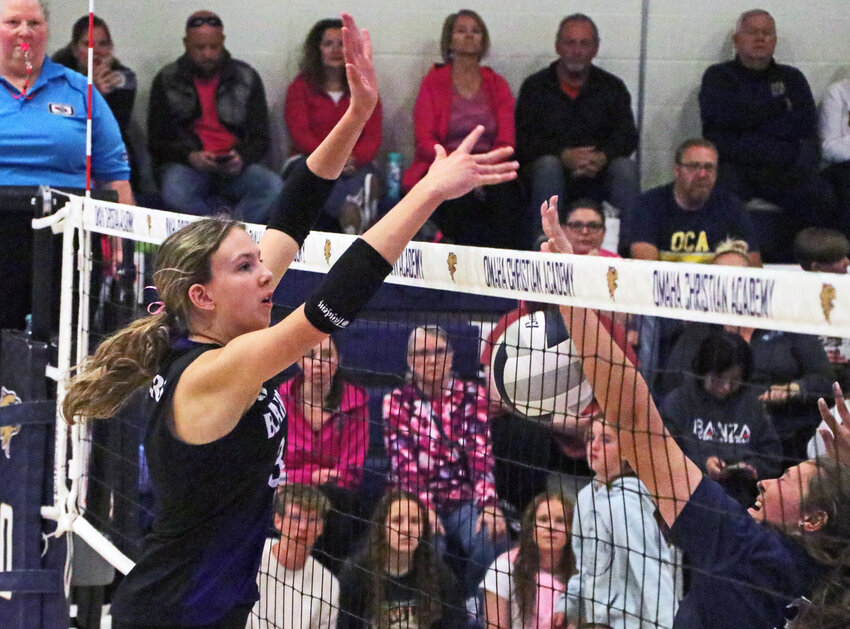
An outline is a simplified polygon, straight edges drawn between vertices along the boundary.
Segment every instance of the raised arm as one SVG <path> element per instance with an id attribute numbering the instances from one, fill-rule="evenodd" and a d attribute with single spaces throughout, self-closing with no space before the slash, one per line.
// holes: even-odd
<path id="1" fill-rule="evenodd" d="M 244 334 L 233 339 L 220 349 L 209 351 L 195 361 L 184 373 L 175 395 L 175 419 L 180 437 L 188 442 L 205 443 L 228 433 L 256 397 L 262 383 L 282 371 L 335 330 L 346 327 L 366 304 L 389 272 L 409 241 L 441 202 L 461 196 L 479 186 L 504 182 L 516 178 L 517 163 L 504 161 L 513 151 L 508 147 L 473 156 L 470 151 L 484 129 L 479 125 L 449 157 L 442 147 L 438 147 L 437 157 L 428 174 L 386 215 L 343 254 L 305 304 L 274 326 Z M 185 408 L 192 408 L 194 417 L 203 417 L 183 432 L 179 415 L 181 399 Z"/>
<path id="2" fill-rule="evenodd" d="M 378 103 L 378 90 L 372 57 L 371 43 L 368 31 L 357 28 L 351 15 L 343 12 L 343 38 L 347 77 L 351 95 L 349 106 L 340 120 L 306 161 L 307 173 L 300 173 L 296 179 L 287 182 L 277 207 L 272 210 L 269 226 L 259 244 L 265 265 L 272 271 L 275 286 L 291 263 L 318 215 L 324 202 L 321 197 L 329 196 L 333 181 L 340 175 L 357 141 Z"/>
<path id="3" fill-rule="evenodd" d="M 645 380 L 614 341 L 593 310 L 562 305 L 561 311 L 572 340 L 582 357 L 584 371 L 593 389 L 596 399 L 604 409 L 606 422 L 619 428 L 621 452 L 653 495 L 662 516 L 669 526 L 673 523 L 702 478 L 699 468 L 687 458 L 664 427 L 661 417 L 651 397 Z M 558 221 L 556 197 L 541 207 L 544 231 L 548 238 L 541 248 L 545 251 L 568 253 L 572 250 Z"/>

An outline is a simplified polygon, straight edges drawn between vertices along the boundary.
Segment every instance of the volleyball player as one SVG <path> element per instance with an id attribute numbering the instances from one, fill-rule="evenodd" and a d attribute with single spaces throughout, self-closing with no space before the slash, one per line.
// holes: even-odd
<path id="1" fill-rule="evenodd" d="M 346 70 L 352 96 L 347 112 L 298 173 L 293 173 L 258 248 L 237 222 L 203 218 L 168 237 L 160 248 L 154 280 L 165 309 L 129 325 L 101 345 L 69 387 L 62 409 L 67 420 L 110 417 L 136 388 L 148 386 L 151 408 L 145 443 L 156 503 L 156 516 L 137 563 L 118 588 L 111 604 L 115 629 L 150 627 L 242 628 L 257 596 L 256 577 L 275 488 L 284 479 L 286 412 L 270 380 L 334 330 L 347 326 L 378 288 L 413 235 L 441 202 L 464 194 L 478 186 L 515 179 L 516 162 L 506 162 L 510 148 L 475 156 L 469 153 L 484 128 L 475 129 L 450 156 L 438 146 L 438 158 L 427 176 L 383 219 L 350 246 L 306 303 L 279 323 L 269 328 L 274 288 L 299 249 L 378 100 L 368 34 L 358 32 L 350 15 L 343 14 Z"/>
<path id="2" fill-rule="evenodd" d="M 690 558 L 692 582 L 675 618 L 674 628 L 704 628 L 777 627 L 811 628 L 850 627 L 850 469 L 833 458 L 818 458 L 789 468 L 780 479 L 760 480 L 756 506 L 748 511 L 690 461 L 667 432 L 643 378 L 611 338 L 593 310 L 563 306 L 561 311 L 576 346 L 583 357 L 583 368 L 604 411 L 606 424 L 618 426 L 621 452 L 653 495 L 661 515 L 671 529 L 671 538 Z M 542 250 L 569 254 L 572 250 L 558 222 L 556 196 L 540 208 L 547 240 Z M 848 433 L 838 431 L 830 451 L 846 453 Z"/>

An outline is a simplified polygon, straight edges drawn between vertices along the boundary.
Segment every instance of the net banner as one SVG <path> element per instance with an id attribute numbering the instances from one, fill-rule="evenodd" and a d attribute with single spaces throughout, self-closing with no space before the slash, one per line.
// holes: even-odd
<path id="1" fill-rule="evenodd" d="M 850 337 L 850 277 L 782 269 L 753 269 L 682 263 L 646 262 L 614 258 L 511 251 L 454 245 L 415 242 L 408 245 L 387 281 L 392 283 L 452 291 L 473 291 L 490 296 L 558 304 L 580 304 L 606 310 L 815 334 L 828 330 L 830 336 Z M 84 229 L 155 244 L 198 217 L 99 201 L 85 200 L 82 222 Z M 349 235 L 311 232 L 291 268 L 325 273 L 355 238 Z M 266 228 L 259 225 L 246 225 L 253 239 L 258 242 Z"/>

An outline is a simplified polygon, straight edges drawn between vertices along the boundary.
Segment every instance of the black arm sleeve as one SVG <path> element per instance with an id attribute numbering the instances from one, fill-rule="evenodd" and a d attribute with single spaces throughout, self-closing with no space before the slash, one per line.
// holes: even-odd
<path id="1" fill-rule="evenodd" d="M 280 196 L 271 209 L 268 228 L 281 231 L 291 236 L 298 244 L 302 245 L 322 210 L 334 187 L 335 180 L 324 179 L 310 171 L 305 160 L 301 160 L 293 169 L 286 181 Z"/>
<path id="2" fill-rule="evenodd" d="M 305 314 L 310 323 L 319 330 L 328 334 L 348 326 L 356 317 L 378 289 L 392 269 L 392 265 L 383 258 L 383 256 L 364 240 L 358 238 L 341 256 L 305 303 Z"/>

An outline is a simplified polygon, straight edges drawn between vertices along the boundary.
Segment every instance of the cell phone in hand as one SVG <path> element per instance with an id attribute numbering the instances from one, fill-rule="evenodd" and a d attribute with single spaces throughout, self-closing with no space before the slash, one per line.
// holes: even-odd
<path id="1" fill-rule="evenodd" d="M 227 154 L 217 155 L 214 157 L 214 161 L 218 163 L 224 163 L 228 162 L 232 160 L 234 156 L 230 153 Z"/>

